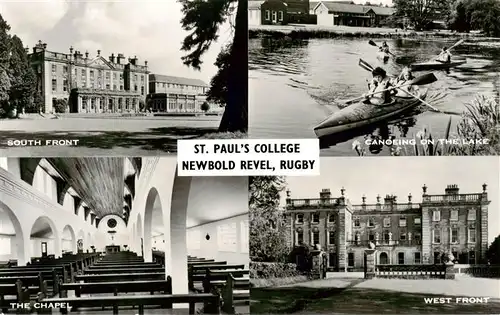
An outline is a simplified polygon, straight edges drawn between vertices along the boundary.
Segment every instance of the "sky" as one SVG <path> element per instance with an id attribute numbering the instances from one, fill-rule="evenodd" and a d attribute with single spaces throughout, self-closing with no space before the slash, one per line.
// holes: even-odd
<path id="1" fill-rule="evenodd" d="M 312 198 L 319 198 L 319 192 L 324 188 L 330 188 L 333 197 L 339 197 L 341 188 L 345 188 L 345 194 L 352 204 L 361 204 L 363 194 L 367 196 L 366 203 L 375 205 L 377 195 L 380 194 L 382 202 L 386 194 L 393 194 L 397 196 L 397 202 L 408 202 L 407 196 L 410 192 L 413 197 L 412 202 L 421 202 L 422 188 L 424 184 L 428 187 L 427 194 L 443 194 L 447 185 L 458 184 L 461 193 L 482 193 L 482 184 L 487 183 L 488 197 L 491 201 L 489 208 L 489 218 L 488 237 L 490 242 L 500 234 L 500 185 L 500 157 L 475 157 L 396 157 L 352 158 L 321 158 L 320 163 L 321 176 L 295 177 L 286 177 L 287 187 L 291 190 L 291 199 Z M 282 193 L 282 205 L 285 203 L 286 193 Z"/>
<path id="2" fill-rule="evenodd" d="M 222 26 L 219 32 L 219 39 L 204 56 L 201 71 L 193 70 L 182 64 L 181 57 L 185 54 L 180 51 L 181 43 L 188 33 L 181 29 L 180 21 L 182 17 L 181 6 L 176 0 L 36 0 L 27 1 L 17 0 L 0 0 L 0 13 L 11 27 L 10 33 L 18 35 L 26 46 L 32 47 L 40 40 L 47 43 L 47 49 L 51 51 L 69 53 L 70 45 L 83 54 L 88 50 L 91 57 L 97 55 L 97 50 L 101 49 L 101 55 L 107 59 L 112 54 L 122 53 L 127 57 L 137 56 L 141 65 L 146 59 L 152 73 L 200 79 L 209 84 L 211 78 L 217 71 L 217 67 L 213 65 L 221 48 L 231 41 L 233 32 L 229 22 Z"/>

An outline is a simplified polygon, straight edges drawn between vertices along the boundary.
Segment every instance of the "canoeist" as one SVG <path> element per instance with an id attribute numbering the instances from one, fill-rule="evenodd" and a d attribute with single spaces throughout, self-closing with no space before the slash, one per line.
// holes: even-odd
<path id="1" fill-rule="evenodd" d="M 396 90 L 397 92 L 396 96 L 404 97 L 408 97 L 413 96 L 410 94 L 414 94 L 418 89 L 418 86 L 412 85 L 404 85 L 409 83 L 410 81 L 414 79 L 414 77 L 409 67 L 405 67 L 402 71 L 399 76 L 394 79 L 393 78 L 392 84 L 395 86 L 402 86 Z"/>
<path id="2" fill-rule="evenodd" d="M 391 81 L 387 76 L 386 71 L 378 66 L 372 71 L 373 79 L 369 84 L 369 92 L 365 95 L 365 99 L 370 103 L 374 105 L 381 105 L 389 102 L 392 94 L 394 90 L 384 91 L 392 86 Z"/>
<path id="3" fill-rule="evenodd" d="M 437 61 L 444 63 L 450 63 L 451 61 L 451 57 L 452 57 L 451 53 L 447 50 L 447 47 L 443 47 L 441 52 L 437 59 Z"/>
<path id="4" fill-rule="evenodd" d="M 389 47 L 386 41 L 384 41 L 382 45 L 382 50 L 384 53 L 388 53 L 390 52 Z"/>

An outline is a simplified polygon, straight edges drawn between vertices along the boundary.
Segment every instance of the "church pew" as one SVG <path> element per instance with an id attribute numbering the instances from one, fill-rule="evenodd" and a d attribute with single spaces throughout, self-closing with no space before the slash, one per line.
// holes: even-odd
<path id="1" fill-rule="evenodd" d="M 211 306 L 205 309 L 205 314 L 220 314 L 220 299 L 219 295 L 213 294 L 171 294 L 167 295 L 164 294 L 160 295 L 142 295 L 120 296 L 93 297 L 57 298 L 41 298 L 39 301 L 43 303 L 65 303 L 70 306 L 79 308 L 102 307 L 113 307 L 113 314 L 119 314 L 119 306 L 138 307 L 138 314 L 143 315 L 145 307 L 154 306 L 160 306 L 163 308 L 172 308 L 172 304 L 185 303 L 189 303 L 189 314 L 195 314 L 195 303 L 205 303 Z M 67 314 L 68 308 L 61 308 L 60 311 L 63 314 Z"/>
<path id="2" fill-rule="evenodd" d="M 109 282 L 124 281 L 143 280 L 165 280 L 165 273 L 163 270 L 162 272 L 148 273 L 123 273 L 105 274 L 79 275 L 75 276 L 75 282 L 81 281 L 86 282 Z"/>
<path id="3" fill-rule="evenodd" d="M 216 265 L 220 265 L 227 264 L 227 261 L 216 261 L 212 259 L 213 260 L 208 260 L 201 262 L 203 261 L 193 262 L 188 262 L 188 265 L 207 265 L 211 264 Z"/>
<path id="4" fill-rule="evenodd" d="M 243 302 L 246 306 L 250 304 L 250 278 L 234 278 L 232 274 L 229 274 L 226 280 L 223 285 L 221 292 L 223 304 L 222 307 L 223 312 L 230 314 L 235 314 L 235 303 L 239 303 Z M 219 283 L 215 282 L 213 285 L 217 286 Z"/>
<path id="5" fill-rule="evenodd" d="M 57 267 L 45 268 L 39 268 L 13 269 L 15 268 L 0 269 L 0 277 L 6 277 L 29 276 L 38 276 L 41 272 L 43 278 L 47 278 L 54 277 L 54 273 L 57 273 L 61 279 L 65 282 L 69 282 L 70 278 L 70 274 L 69 276 L 64 266 L 55 266 Z"/>
<path id="6" fill-rule="evenodd" d="M 224 265 L 226 264 L 219 265 L 215 265 L 211 264 L 209 265 L 192 265 L 188 267 L 188 286 L 190 290 L 194 290 L 194 282 L 202 282 L 206 275 L 207 270 L 233 270 L 244 269 L 245 265 L 241 264 L 231 265 Z"/>
<path id="7" fill-rule="evenodd" d="M 112 274 L 120 272 L 125 273 L 149 273 L 164 272 L 165 268 L 160 266 L 159 267 L 139 268 L 132 268 L 128 267 L 116 268 L 94 269 L 88 269 L 84 271 L 84 274 Z"/>
<path id="8" fill-rule="evenodd" d="M 229 275 L 235 278 L 240 279 L 244 278 L 249 275 L 249 269 L 243 270 L 239 270 L 218 270 L 214 271 L 210 270 L 207 270 L 205 275 L 202 280 L 203 286 L 203 292 L 208 293 L 212 292 L 214 288 L 217 288 L 225 284 L 227 280 Z M 194 281 L 201 281 L 199 275 L 193 276 Z"/>
<path id="9" fill-rule="evenodd" d="M 40 290 L 40 286 L 31 286 L 24 288 L 22 283 L 19 279 L 13 284 L 0 284 L 0 309 L 3 313 L 7 313 L 10 307 L 10 303 L 29 303 L 31 295 L 37 294 Z"/>
<path id="10" fill-rule="evenodd" d="M 172 294 L 172 285 L 171 278 L 167 276 L 167 280 L 155 280 L 137 281 L 115 282 L 78 283 L 61 283 L 59 286 L 59 297 L 67 297 L 67 291 L 75 291 L 75 297 L 81 297 L 81 294 L 113 293 L 115 296 L 119 293 L 144 292 L 149 292 L 152 294 L 155 292 L 161 292 L 164 294 Z"/>
<path id="11" fill-rule="evenodd" d="M 135 268 L 139 269 L 144 268 L 148 268 L 163 267 L 159 264 L 153 263 L 142 263 L 138 264 L 134 263 L 135 264 L 130 264 L 110 265 L 106 265 L 96 264 L 88 267 L 87 270 L 98 269 L 112 269 L 131 268 Z"/>

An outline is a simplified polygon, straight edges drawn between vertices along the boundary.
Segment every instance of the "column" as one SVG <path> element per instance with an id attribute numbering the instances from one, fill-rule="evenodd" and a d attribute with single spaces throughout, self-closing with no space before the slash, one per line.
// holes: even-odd
<path id="1" fill-rule="evenodd" d="M 367 279 L 371 279 L 375 277 L 375 269 L 376 263 L 375 265 L 376 250 L 374 249 L 369 249 L 365 250 L 366 259 L 365 264 L 365 271 L 364 278 Z"/>
<path id="2" fill-rule="evenodd" d="M 82 97 L 83 96 L 79 95 L 77 97 L 77 113 L 83 112 L 82 111 Z"/>

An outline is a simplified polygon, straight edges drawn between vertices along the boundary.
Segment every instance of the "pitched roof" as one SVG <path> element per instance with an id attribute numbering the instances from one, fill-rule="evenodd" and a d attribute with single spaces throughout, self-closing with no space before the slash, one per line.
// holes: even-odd
<path id="1" fill-rule="evenodd" d="M 330 12 L 340 12 L 349 13 L 364 14 L 370 10 L 372 10 L 378 15 L 392 15 L 395 11 L 395 9 L 391 7 L 367 6 L 361 5 L 342 2 L 336 1 L 320 1 L 327 7 Z"/>
<path id="2" fill-rule="evenodd" d="M 248 9 L 260 9 L 261 5 L 266 1 L 264 0 L 249 0 L 248 3 Z"/>
<path id="3" fill-rule="evenodd" d="M 174 84 L 197 86 L 208 87 L 208 85 L 203 81 L 198 79 L 194 79 L 181 77 L 169 76 L 157 74 L 150 74 L 149 77 L 149 81 L 152 82 L 162 82 Z"/>

